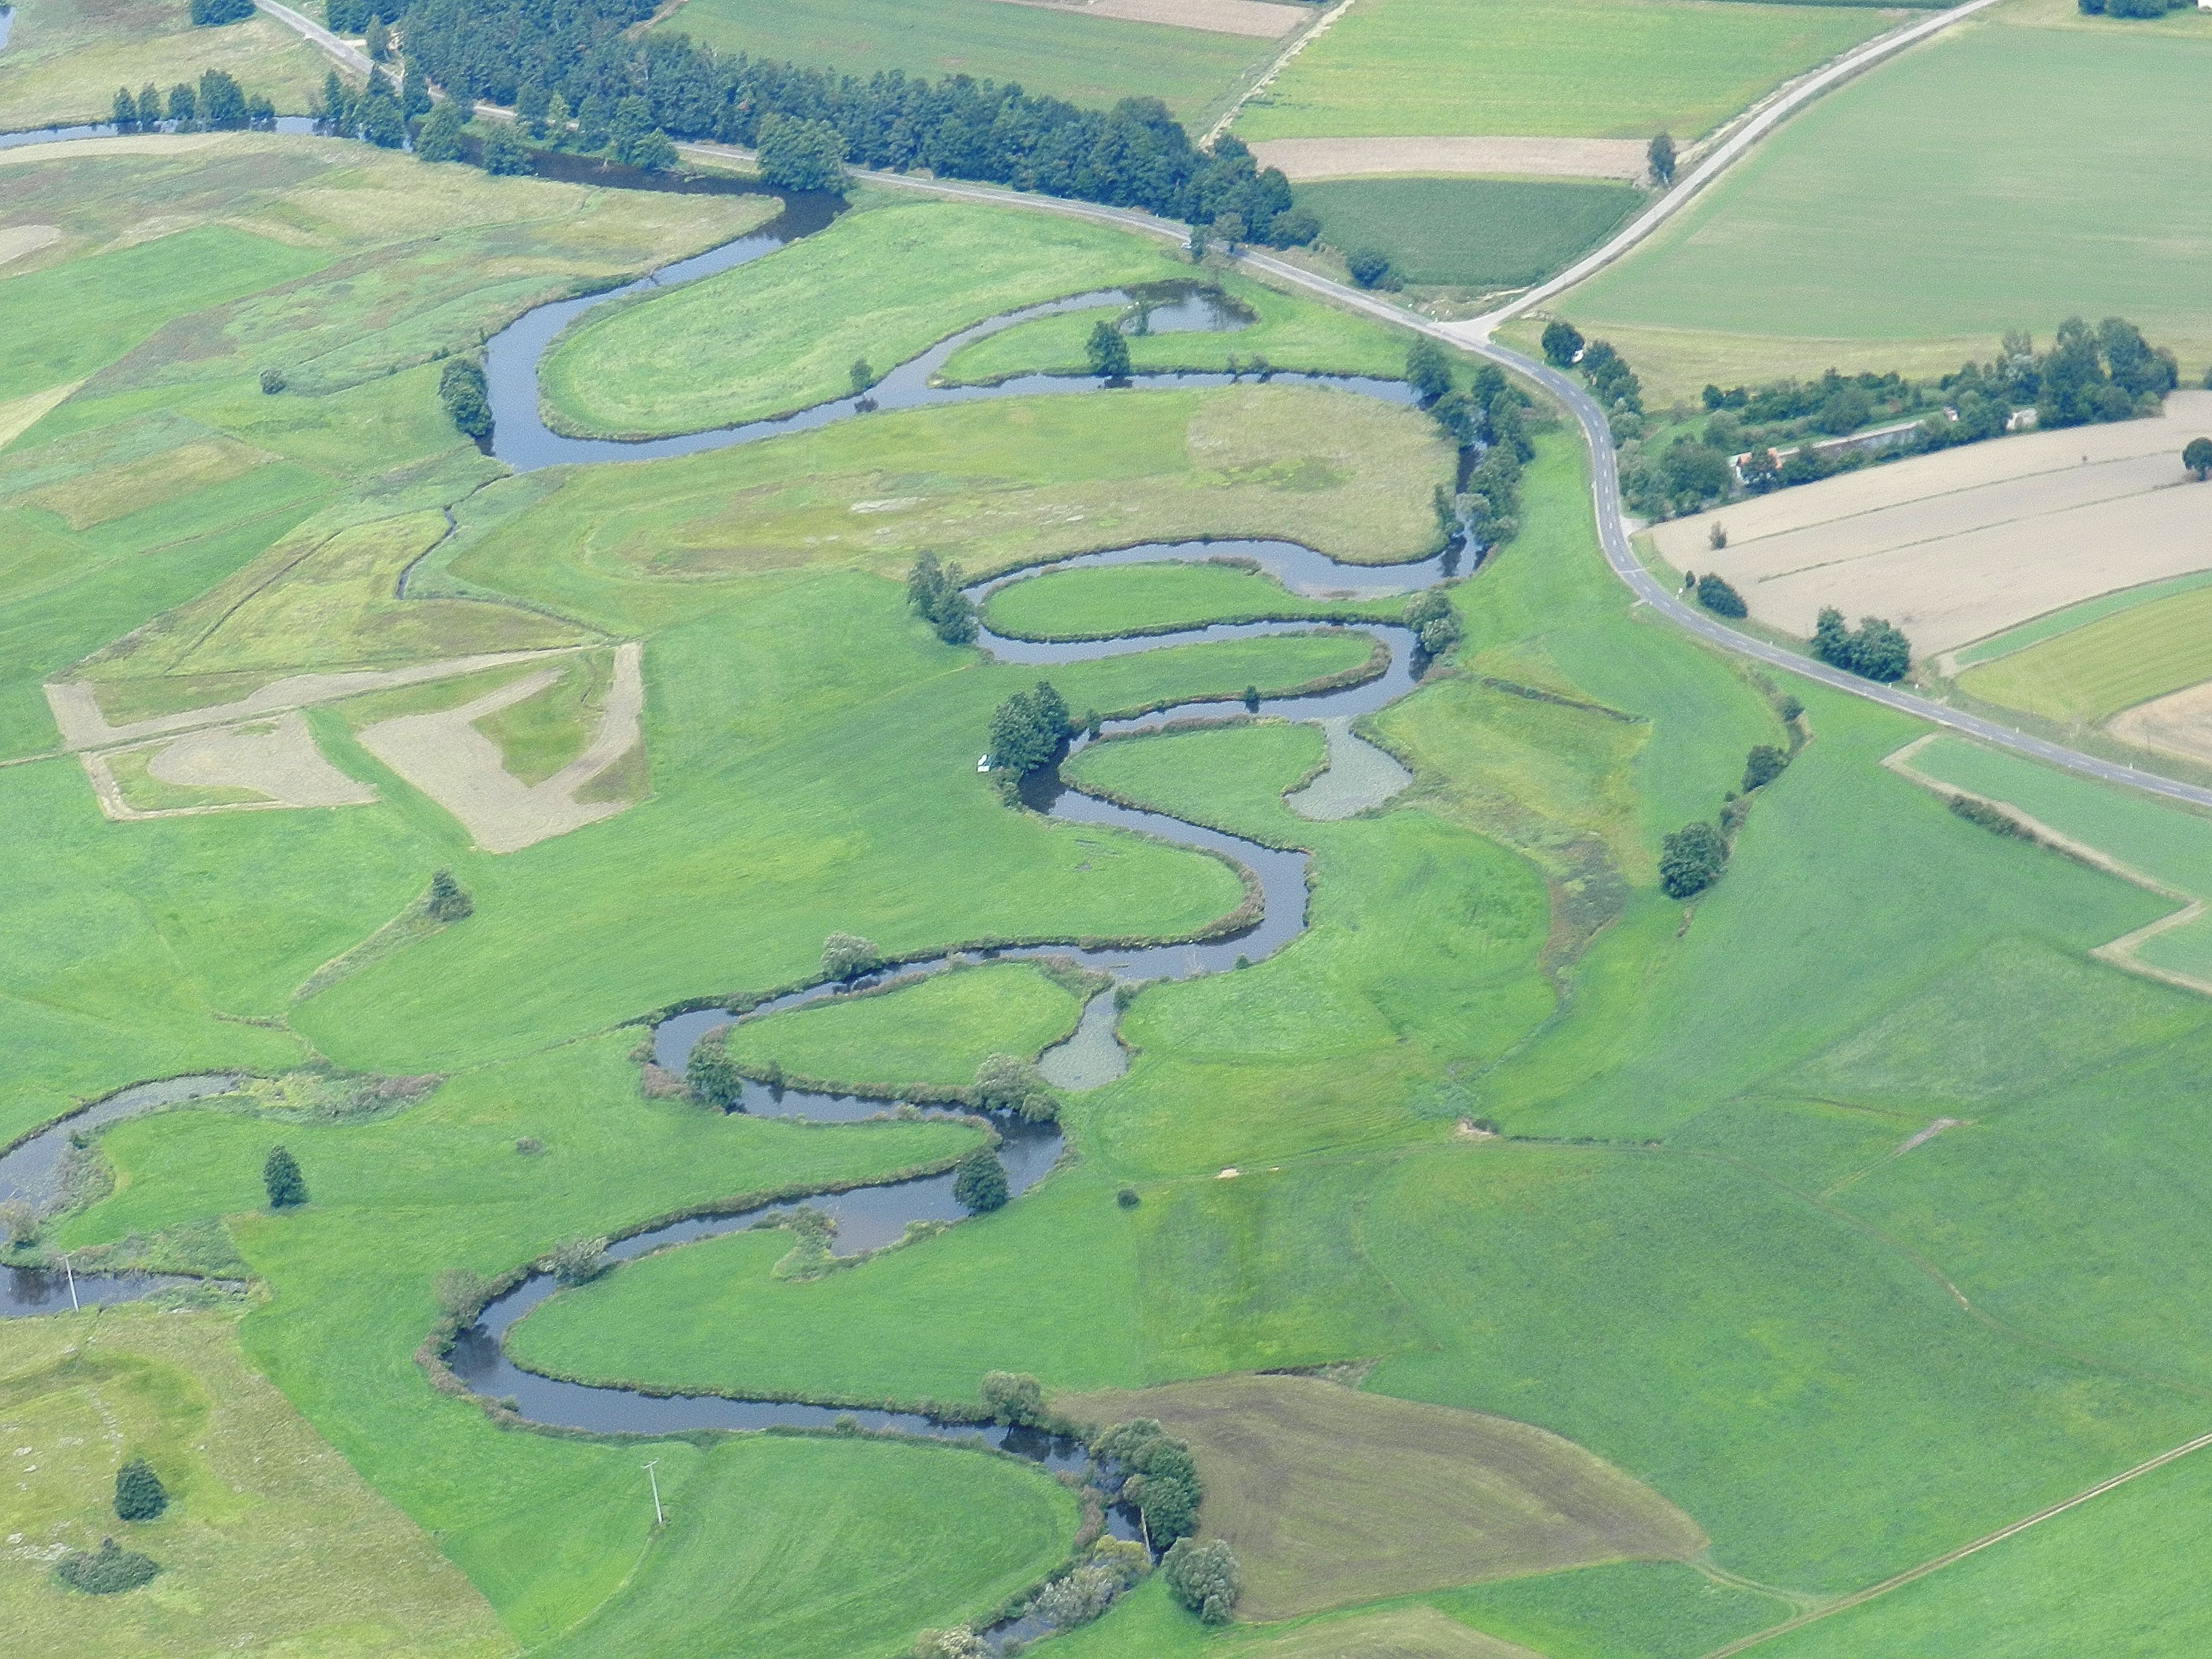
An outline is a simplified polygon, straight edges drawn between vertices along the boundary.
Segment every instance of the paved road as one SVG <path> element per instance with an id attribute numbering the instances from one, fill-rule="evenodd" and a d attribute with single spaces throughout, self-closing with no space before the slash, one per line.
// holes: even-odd
<path id="1" fill-rule="evenodd" d="M 1486 342 L 1498 326 L 1577 284 L 1637 246 L 1783 121 L 1844 80 L 1996 3 L 1996 0 L 1970 0 L 1923 21 L 1883 34 L 1781 91 L 1627 226 L 1593 252 L 1549 281 L 1484 315 L 1450 325 L 1450 337 L 1462 343 Z"/>
<path id="2" fill-rule="evenodd" d="M 255 0 L 258 6 L 263 11 L 296 31 L 341 65 L 366 79 L 374 66 L 366 54 L 279 0 Z"/>
<path id="3" fill-rule="evenodd" d="M 1579 426 L 1592 459 L 1594 509 L 1607 564 L 1639 599 L 1677 626 L 1724 649 L 2002 748 L 2093 778 L 2190 805 L 2212 808 L 2212 791 L 2100 758 L 1892 687 L 1877 684 L 1732 629 L 1683 602 L 1647 571 L 1633 553 L 1620 498 L 1616 456 L 1603 412 L 1579 385 L 1546 365 L 1468 332 L 1469 324 L 1440 324 L 1266 253 L 1248 250 L 1239 262 L 1344 307 L 1486 358 L 1540 385 L 1565 407 Z M 1666 201 L 1681 200 L 1803 103 L 1859 69 L 1994 3 L 1996 0 L 1970 1 L 1846 58 L 1776 102 L 1701 165 Z M 870 184 L 954 199 L 969 199 L 1110 223 L 1180 244 L 1188 228 L 1144 212 L 975 185 L 917 179 L 904 174 L 859 171 L 855 176 Z M 258 0 L 261 7 L 326 47 L 350 53 L 352 50 L 276 0 Z M 750 164 L 750 152 L 716 143 L 685 143 L 678 150 L 714 162 Z M 1647 234 L 1660 209 L 1638 222 Z"/>

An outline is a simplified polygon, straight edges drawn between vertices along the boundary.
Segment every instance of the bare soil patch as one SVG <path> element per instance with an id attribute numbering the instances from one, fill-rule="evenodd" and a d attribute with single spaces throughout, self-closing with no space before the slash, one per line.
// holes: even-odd
<path id="1" fill-rule="evenodd" d="M 599 729 L 580 757 L 541 784 L 527 786 L 505 769 L 498 746 L 476 724 L 549 688 L 559 676 L 554 668 L 529 675 L 455 708 L 384 721 L 362 730 L 358 739 L 373 755 L 461 821 L 482 848 L 496 854 L 515 851 L 622 811 L 629 802 L 579 800 L 579 792 L 639 744 L 643 702 L 640 645 L 631 641 L 618 647 Z"/>
<path id="2" fill-rule="evenodd" d="M 0 228 L 0 266 L 58 241 L 62 234 L 58 227 L 48 224 L 27 224 Z"/>
<path id="3" fill-rule="evenodd" d="M 1540 1659 L 1534 1651 L 1462 1625 L 1433 1607 L 1419 1607 L 1388 1611 L 1308 1626 L 1246 1651 L 1254 1659 Z"/>
<path id="4" fill-rule="evenodd" d="M 2212 432 L 2212 393 L 2191 391 L 2170 397 L 2164 418 L 2022 435 L 1872 468 L 1662 525 L 1652 532 L 1659 551 L 1678 568 L 1716 571 L 1735 584 L 1759 622 L 1808 635 L 1820 609 L 1832 605 L 1850 618 L 1881 614 L 1904 629 L 1922 656 L 1948 651 L 2087 598 L 2212 567 L 2212 506 L 2191 487 L 2178 458 L 2188 439 Z M 1715 551 L 1708 538 L 1716 520 L 1727 527 L 1729 546 Z"/>
<path id="5" fill-rule="evenodd" d="M 198 731 L 174 741 L 82 757 L 103 812 L 112 820 L 125 821 L 223 811 L 369 805 L 378 799 L 374 789 L 341 772 L 321 754 L 302 714 L 295 710 L 270 722 Z M 155 784 L 169 786 L 187 799 L 194 793 L 244 793 L 249 798 L 215 804 L 169 806 L 135 806 L 126 799 L 112 763 L 117 756 L 148 753 L 145 773 Z"/>
<path id="6" fill-rule="evenodd" d="M 1648 168 L 1646 145 L 1644 141 L 1527 137 L 1447 137 L 1296 138 L 1264 141 L 1250 146 L 1261 165 L 1278 167 L 1293 182 L 1373 175 L 1551 176 L 1641 181 Z"/>
<path id="7" fill-rule="evenodd" d="M 1413 784 L 1413 775 L 1387 752 L 1352 733 L 1351 717 L 1329 717 L 1316 722 L 1322 729 L 1328 745 L 1326 769 L 1303 787 L 1286 793 L 1284 799 L 1291 811 L 1311 821 L 1336 821 L 1348 818 L 1363 811 L 1382 805 Z"/>
<path id="8" fill-rule="evenodd" d="M 1624 1559 L 1686 1559 L 1707 1543 L 1696 1522 L 1656 1492 L 1579 1446 L 1534 1426 L 1483 1414 L 1371 1395 L 1302 1376 L 1243 1376 L 1054 1401 L 1069 1416 L 1103 1422 L 1152 1416 L 1188 1441 L 1206 1484 L 1201 1532 L 1230 1540 L 1246 1576 L 1240 1615 L 1268 1621 L 1392 1595 Z"/>
<path id="9" fill-rule="evenodd" d="M 1261 0 L 1002 0 L 1006 3 L 1024 4 L 1055 9 L 1081 12 L 1090 15 L 1271 40 L 1292 32 L 1313 15 L 1308 9 L 1293 4 L 1267 3 Z"/>

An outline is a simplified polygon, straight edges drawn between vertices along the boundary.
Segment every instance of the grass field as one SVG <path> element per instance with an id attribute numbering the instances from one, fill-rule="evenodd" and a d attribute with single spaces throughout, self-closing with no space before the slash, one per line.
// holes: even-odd
<path id="1" fill-rule="evenodd" d="M 1700 385 L 1865 368 L 1934 374 L 1990 354 L 2004 330 L 2029 329 L 2042 339 L 2065 317 L 2124 315 L 2181 356 L 2188 384 L 2212 358 L 2212 309 L 2165 279 L 2173 260 L 2203 259 L 2212 249 L 2212 210 L 2190 191 L 2188 157 L 2212 143 L 2212 118 L 2191 91 L 2212 69 L 2212 40 L 2058 26 L 2039 7 L 2004 8 L 1865 76 L 1793 118 L 1639 251 L 1577 289 L 1553 307 L 1589 332 L 1613 339 L 1661 396 L 1694 395 Z M 1981 141 L 2026 103 L 2051 114 L 2000 146 Z"/>
<path id="2" fill-rule="evenodd" d="M 1224 293 L 1254 314 L 1250 325 L 1225 332 L 1188 331 L 1127 336 L 1132 363 L 1139 371 L 1187 369 L 1216 371 L 1254 366 L 1259 360 L 1283 370 L 1370 374 L 1385 379 L 1403 377 L 1407 342 L 1395 331 L 1332 307 L 1315 304 L 1227 271 L 1183 268 L 1183 279 L 1217 282 Z M 1030 372 L 1086 373 L 1085 342 L 1101 314 L 1079 313 L 1033 319 L 960 349 L 946 364 L 943 378 L 956 383 L 993 382 Z"/>
<path id="3" fill-rule="evenodd" d="M 1867 9 L 1643 0 L 1626 5 L 1600 0 L 1546 0 L 1516 6 L 1504 0 L 1382 0 L 1355 8 L 1289 65 L 1267 92 L 1244 106 L 1234 130 L 1248 141 L 1291 137 L 1489 135 L 1645 137 L 1662 129 L 1685 142 L 1713 129 L 1783 81 L 1881 31 L 1888 20 Z"/>
<path id="4" fill-rule="evenodd" d="M 322 83 L 327 60 L 295 33 L 272 18 L 258 15 L 221 27 L 195 27 L 190 21 L 188 0 L 35 0 L 17 6 L 5 53 L 0 53 L 0 131 L 107 121 L 118 86 L 137 92 L 149 81 L 163 89 L 214 68 L 232 74 L 248 93 L 267 95 L 281 114 L 306 114 Z"/>
<path id="5" fill-rule="evenodd" d="M 1166 631 L 1212 623 L 1311 617 L 1368 617 L 1395 621 L 1406 605 L 1401 598 L 1352 602 L 1313 599 L 1293 592 L 1263 574 L 1227 564 L 1210 562 L 1088 567 L 1046 574 L 1000 588 L 985 605 L 986 620 L 995 632 L 1027 639 L 1091 639 L 1114 633 Z"/>
<path id="6" fill-rule="evenodd" d="M 1079 1420 L 1109 1423 L 1152 1417 L 1189 1443 L 1205 1482 L 1204 1531 L 1231 1541 L 1247 1580 L 1240 1614 L 1265 1622 L 1484 1578 L 1512 1578 L 1622 1559 L 1677 1559 L 1698 1554 L 1706 1541 L 1692 1521 L 1653 1493 L 1569 1443 L 1507 1420 L 1421 1406 L 1299 1376 L 1224 1377 L 1133 1394 L 1080 1396 L 1054 1403 Z"/>
<path id="7" fill-rule="evenodd" d="M 2212 571 L 2155 582 L 2087 600 L 2019 625 L 1951 653 L 1951 663 L 1960 670 L 1974 667 L 2072 631 L 2088 623 L 2145 603 L 2212 583 Z"/>
<path id="8" fill-rule="evenodd" d="M 1295 192 L 1297 204 L 1313 212 L 1321 222 L 1322 240 L 1344 252 L 1372 246 L 1384 252 L 1408 283 L 1484 289 L 1530 286 L 1566 265 L 1611 233 L 1649 198 L 1631 185 L 1550 180 L 1410 178 L 1329 181 L 1301 185 Z"/>
<path id="9" fill-rule="evenodd" d="M 953 73 L 1022 85 L 1027 91 L 1099 107 L 1133 96 L 1161 98 L 1184 123 L 1200 127 L 1280 49 L 1277 42 L 1163 25 L 1091 17 L 988 0 L 784 0 L 771 10 L 750 0 L 690 0 L 658 26 L 690 35 L 720 52 L 793 61 L 866 78 L 878 71 L 900 70 L 930 81 Z"/>
<path id="10" fill-rule="evenodd" d="M 16 1476 L 0 1501 L 0 1524 L 21 1547 L 0 1557 L 0 1608 L 25 1651 L 139 1654 L 278 1650 L 309 1659 L 400 1659 L 401 1656 L 496 1659 L 516 1650 L 484 1601 L 408 1519 L 360 1478 L 238 1354 L 235 1316 L 125 1308 L 14 1323 L 0 1373 L 0 1402 Z M 147 1590 L 106 1599 L 72 1595 L 49 1580 L 48 1555 L 60 1547 L 92 1551 L 108 1535 L 158 1561 L 164 1571 Z M 116 1468 L 126 1456 L 145 1456 L 168 1492 L 171 1507 L 157 1520 L 120 1526 L 111 1507 Z"/>
<path id="11" fill-rule="evenodd" d="M 1961 673 L 1959 686 L 1975 696 L 2077 726 L 2087 727 L 2136 704 L 2212 678 L 2212 588 L 2196 587 L 2132 605 Z"/>
<path id="12" fill-rule="evenodd" d="M 848 214 L 820 234 L 732 270 L 590 313 L 547 354 L 541 368 L 542 403 L 557 428 L 588 434 L 640 436 L 696 430 L 781 414 L 848 393 L 852 363 L 864 358 L 879 375 L 960 328 L 1022 306 L 1088 290 L 1170 278 L 1189 269 L 1150 240 L 1085 222 L 967 204 L 897 198 Z"/>
<path id="13" fill-rule="evenodd" d="M 1025 962 L 988 963 L 936 975 L 884 994 L 851 998 L 740 1023 L 727 1040 L 731 1055 L 747 1066 L 776 1063 L 788 1074 L 853 1085 L 872 1083 L 887 1086 L 867 1092 L 882 1093 L 915 1084 L 959 1089 L 975 1082 L 977 1066 L 992 1053 L 1007 1053 L 1029 1060 L 1074 1030 L 1083 999 Z"/>

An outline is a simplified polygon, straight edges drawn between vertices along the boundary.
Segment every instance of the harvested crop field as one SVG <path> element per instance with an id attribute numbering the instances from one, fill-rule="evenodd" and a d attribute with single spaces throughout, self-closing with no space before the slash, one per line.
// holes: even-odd
<path id="1" fill-rule="evenodd" d="M 2135 604 L 1967 671 L 1959 678 L 1960 687 L 1978 698 L 2081 726 L 2086 726 L 2124 708 L 2212 678 L 2212 588 L 2199 586 Z"/>
<path id="2" fill-rule="evenodd" d="M 2094 596 L 2212 566 L 2205 501 L 2190 487 L 2178 455 L 2187 439 L 2212 430 L 2212 393 L 2178 392 L 2168 399 L 2165 418 L 2018 436 L 1871 468 L 1668 523 L 1652 532 L 1656 547 L 1675 567 L 1716 571 L 1736 586 L 1759 622 L 1808 635 L 1821 607 L 1887 617 L 1909 635 L 1917 654 L 1934 655 Z M 1713 551 L 1708 539 L 1715 521 L 1726 526 L 1729 545 Z"/>
<path id="3" fill-rule="evenodd" d="M 1231 1540 L 1246 1576 L 1243 1616 L 1273 1620 L 1389 1595 L 1624 1559 L 1687 1559 L 1705 1547 L 1697 1523 L 1656 1492 L 1572 1443 L 1525 1424 L 1472 1412 L 1370 1394 L 1307 1377 L 1261 1375 L 1222 1377 L 1125 1394 L 1082 1396 L 1054 1403 L 1076 1419 L 1155 1418 L 1189 1443 L 1206 1483 L 1203 1532 Z"/>
<path id="4" fill-rule="evenodd" d="M 1274 139 L 1250 146 L 1261 165 L 1278 167 L 1293 182 L 1341 178 L 1399 174 L 1557 176 L 1641 181 L 1648 169 L 1646 142 L 1631 139 L 1511 137 L 1327 137 Z"/>
<path id="5" fill-rule="evenodd" d="M 1003 0 L 1004 3 L 1030 5 L 1077 13 L 1084 16 L 1164 25 L 1200 31 L 1271 39 L 1292 32 L 1314 14 L 1293 3 L 1273 3 L 1268 0 Z"/>
<path id="6" fill-rule="evenodd" d="M 2123 712 L 2110 723 L 2111 731 L 2124 740 L 2202 764 L 2212 765 L 2212 682 L 2193 686 Z"/>

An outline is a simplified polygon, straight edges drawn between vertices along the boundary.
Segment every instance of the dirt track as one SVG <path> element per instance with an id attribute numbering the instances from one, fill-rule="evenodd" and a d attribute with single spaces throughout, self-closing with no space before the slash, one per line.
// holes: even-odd
<path id="1" fill-rule="evenodd" d="M 1740 590 L 1758 620 L 1801 635 L 1809 635 L 1820 608 L 1833 605 L 1850 617 L 1884 615 L 1906 631 L 1918 654 L 1933 656 L 2095 595 L 2212 567 L 2212 495 L 2189 483 L 2178 456 L 2188 438 L 2212 431 L 2212 393 L 2190 391 L 2169 398 L 2166 417 L 2002 439 L 1845 475 L 1657 526 L 1654 543 L 1676 568 L 1720 573 Z M 1729 531 L 1729 547 L 1712 550 L 1708 532 L 1717 520 Z"/>
<path id="2" fill-rule="evenodd" d="M 477 728 L 475 723 L 547 689 L 558 677 L 550 668 L 523 678 L 457 708 L 385 721 L 362 730 L 358 739 L 373 755 L 458 818 L 483 849 L 495 853 L 514 852 L 622 811 L 623 801 L 579 803 L 574 794 L 639 743 L 643 700 L 640 645 L 631 641 L 618 647 L 599 729 L 578 758 L 538 786 L 526 786 L 505 769 L 499 747 Z"/>
<path id="3" fill-rule="evenodd" d="M 1264 141 L 1251 146 L 1261 165 L 1279 167 L 1293 183 L 1346 177 L 1404 174 L 1557 176 L 1641 181 L 1649 166 L 1644 141 L 1516 137 L 1453 137 L 1294 138 Z"/>

